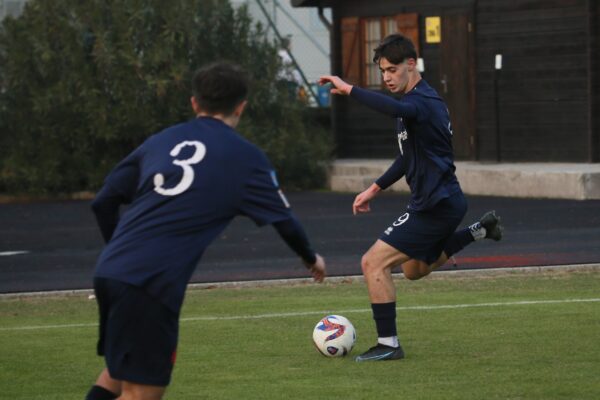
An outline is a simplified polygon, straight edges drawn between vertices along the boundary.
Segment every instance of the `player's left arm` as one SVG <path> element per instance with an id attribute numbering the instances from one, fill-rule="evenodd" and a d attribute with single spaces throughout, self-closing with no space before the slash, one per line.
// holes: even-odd
<path id="1" fill-rule="evenodd" d="M 118 224 L 120 215 L 119 210 L 121 205 L 126 201 L 121 194 L 109 185 L 105 185 L 98 193 L 92 202 L 91 207 L 96 217 L 97 222 L 106 244 L 109 242 Z"/>
<path id="2" fill-rule="evenodd" d="M 243 197 L 239 212 L 251 218 L 259 226 L 271 224 L 290 248 L 299 256 L 316 281 L 321 282 L 325 275 L 325 264 L 322 258 L 313 250 L 305 230 L 293 214 L 289 203 L 278 184 L 275 173 L 270 163 L 264 154 L 258 153 L 259 157 L 253 169 L 245 184 Z"/>
<path id="3" fill-rule="evenodd" d="M 115 167 L 106 178 L 104 185 L 92 202 L 91 207 L 94 213 L 103 237 L 106 243 L 111 239 L 118 224 L 120 217 L 120 205 L 131 203 L 135 195 L 139 178 L 139 158 L 142 152 L 141 147 L 138 147 Z"/>

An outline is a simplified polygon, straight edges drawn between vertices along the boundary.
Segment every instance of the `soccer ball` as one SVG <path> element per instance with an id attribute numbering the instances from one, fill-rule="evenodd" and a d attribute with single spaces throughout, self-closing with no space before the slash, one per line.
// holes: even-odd
<path id="1" fill-rule="evenodd" d="M 318 351 L 325 356 L 330 357 L 343 357 L 350 353 L 356 341 L 356 332 L 351 322 L 345 317 L 338 315 L 329 315 L 320 320 L 315 327 L 313 331 L 313 342 Z"/>

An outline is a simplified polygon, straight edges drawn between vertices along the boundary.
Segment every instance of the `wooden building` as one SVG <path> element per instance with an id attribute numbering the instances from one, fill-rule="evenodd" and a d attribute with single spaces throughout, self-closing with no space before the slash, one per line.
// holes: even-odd
<path id="1" fill-rule="evenodd" d="M 600 162 L 600 0 L 292 0 L 292 5 L 299 7 L 332 7 L 332 19 L 330 27 L 332 72 L 355 84 L 383 91 L 377 66 L 372 63 L 373 49 L 386 34 L 398 31 L 412 38 L 424 63 L 423 76 L 448 103 L 453 125 L 456 158 L 460 160 L 562 162 Z M 338 158 L 385 158 L 395 156 L 394 121 L 368 109 L 349 98 L 335 96 L 332 105 L 332 124 L 336 137 Z M 502 69 L 496 70 L 496 54 L 502 55 Z"/>

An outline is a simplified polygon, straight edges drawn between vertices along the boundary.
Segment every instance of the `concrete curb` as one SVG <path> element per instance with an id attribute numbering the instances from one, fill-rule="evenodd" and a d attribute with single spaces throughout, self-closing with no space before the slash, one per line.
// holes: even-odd
<path id="1" fill-rule="evenodd" d="M 506 267 L 502 268 L 474 269 L 439 271 L 434 272 L 428 279 L 446 279 L 450 276 L 489 277 L 497 277 L 510 275 L 555 272 L 588 271 L 600 272 L 600 263 L 593 263 L 589 264 L 581 264 L 549 266 Z M 206 290 L 222 288 L 253 288 L 279 286 L 288 286 L 314 284 L 312 278 L 292 278 L 285 279 L 225 282 L 203 283 L 193 283 L 188 285 L 188 290 Z M 93 296 L 93 289 L 79 289 L 75 290 L 64 290 L 14 293 L 0 293 L 0 300 L 7 299 L 37 297 L 70 296 Z M 326 278 L 325 284 L 364 282 L 363 275 L 353 275 L 351 276 L 339 276 Z M 402 273 L 393 274 L 394 279 L 404 279 Z"/>
<path id="2" fill-rule="evenodd" d="M 487 163 L 460 161 L 455 163 L 456 167 L 456 174 L 463 190 L 466 194 L 508 197 L 531 198 L 546 198 L 588 200 L 600 199 L 600 164 L 550 163 Z M 334 191 L 351 192 L 359 193 L 372 184 L 392 164 L 393 160 L 353 159 L 338 159 L 331 164 L 329 172 L 329 188 Z M 390 191 L 408 192 L 409 188 L 404 179 L 402 179 L 390 187 Z"/>
<path id="3" fill-rule="evenodd" d="M 91 200 L 95 197 L 95 193 L 90 191 L 85 191 L 83 192 L 78 192 L 66 194 L 46 195 L 14 195 L 0 194 L 0 204 L 21 204 L 38 203 L 62 201 L 79 200 Z"/>

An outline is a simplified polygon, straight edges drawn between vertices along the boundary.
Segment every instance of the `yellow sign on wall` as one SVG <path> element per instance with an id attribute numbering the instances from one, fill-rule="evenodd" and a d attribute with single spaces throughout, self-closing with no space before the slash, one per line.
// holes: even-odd
<path id="1" fill-rule="evenodd" d="M 441 17 L 425 17 L 426 33 L 426 43 L 441 43 Z"/>

